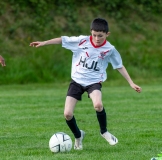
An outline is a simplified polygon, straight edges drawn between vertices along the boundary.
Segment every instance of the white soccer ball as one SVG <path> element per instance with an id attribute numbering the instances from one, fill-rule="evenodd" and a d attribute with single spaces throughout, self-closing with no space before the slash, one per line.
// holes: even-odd
<path id="1" fill-rule="evenodd" d="M 51 151 L 52 152 L 56 153 L 61 152 L 67 152 L 71 150 L 72 148 L 72 141 L 70 137 L 70 136 L 63 132 L 58 132 L 56 133 L 50 138 L 49 143 L 49 147 Z"/>

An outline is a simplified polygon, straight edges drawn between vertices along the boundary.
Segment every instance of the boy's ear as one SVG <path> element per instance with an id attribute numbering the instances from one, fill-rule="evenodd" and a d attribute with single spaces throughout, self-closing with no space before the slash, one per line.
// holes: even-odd
<path id="1" fill-rule="evenodd" d="M 107 32 L 107 36 L 111 35 L 110 34 L 110 32 Z"/>

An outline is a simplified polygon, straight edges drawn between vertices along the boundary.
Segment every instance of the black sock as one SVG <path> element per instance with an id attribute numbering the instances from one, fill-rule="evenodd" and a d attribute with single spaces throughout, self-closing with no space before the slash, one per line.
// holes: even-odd
<path id="1" fill-rule="evenodd" d="M 105 133 L 107 130 L 107 119 L 105 109 L 103 108 L 104 109 L 100 112 L 96 111 L 97 118 L 99 123 L 100 129 L 101 134 Z"/>
<path id="2" fill-rule="evenodd" d="M 74 135 L 75 138 L 80 138 L 81 137 L 81 133 L 76 123 L 75 117 L 73 116 L 74 117 L 70 120 L 68 121 L 67 119 L 66 122 L 67 124 Z"/>

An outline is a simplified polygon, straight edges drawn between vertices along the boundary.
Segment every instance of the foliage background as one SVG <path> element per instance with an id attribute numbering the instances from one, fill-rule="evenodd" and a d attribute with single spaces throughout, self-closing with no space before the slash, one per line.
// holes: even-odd
<path id="1" fill-rule="evenodd" d="M 42 83 L 58 81 L 66 81 L 70 79 L 71 59 L 71 52 L 62 48 L 61 45 L 52 45 L 39 48 L 35 48 L 29 47 L 29 43 L 33 41 L 50 39 L 64 35 L 70 36 L 75 35 L 89 35 L 90 31 L 89 27 L 92 20 L 97 17 L 102 17 L 108 20 L 111 34 L 108 40 L 115 46 L 122 56 L 124 64 L 133 79 L 144 81 L 157 80 L 161 80 L 162 68 L 162 26 L 161 28 L 162 20 L 162 0 L 158 0 L 154 1 L 150 0 L 116 0 L 112 1 L 108 0 L 77 1 L 73 0 L 24 0 L 8 0 L 4 1 L 0 1 L 0 54 L 5 58 L 7 66 L 4 68 L 0 67 L 0 84 L 6 84 L 17 83 L 21 84 L 32 83 Z M 109 75 L 109 80 L 120 79 L 120 75 L 109 67 L 107 71 Z"/>

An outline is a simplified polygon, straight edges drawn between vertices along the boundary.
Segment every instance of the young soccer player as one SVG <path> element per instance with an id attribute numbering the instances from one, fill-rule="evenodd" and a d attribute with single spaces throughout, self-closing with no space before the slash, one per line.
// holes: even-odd
<path id="1" fill-rule="evenodd" d="M 4 58 L 0 55 L 0 63 L 2 66 L 2 67 L 6 66 Z"/>
<path id="2" fill-rule="evenodd" d="M 53 44 L 62 44 L 62 47 L 71 50 L 73 54 L 72 57 L 72 62 L 71 77 L 72 79 L 68 89 L 65 103 L 64 114 L 67 124 L 74 135 L 75 139 L 74 149 L 79 150 L 83 149 L 82 143 L 85 133 L 84 131 L 80 130 L 76 122 L 74 115 L 74 109 L 77 103 L 81 99 L 84 92 L 87 92 L 92 101 L 94 108 L 96 112 L 97 119 L 99 123 L 101 136 L 107 140 L 110 145 L 114 145 L 118 143 L 118 139 L 107 130 L 107 121 L 106 112 L 103 106 L 102 99 L 102 94 L 101 90 L 102 84 L 107 78 L 106 68 L 110 62 L 113 67 L 113 69 L 117 69 L 124 77 L 128 82 L 132 88 L 136 91 L 140 93 L 141 92 L 141 88 L 133 82 L 122 63 L 122 60 L 120 55 L 113 45 L 112 45 L 105 39 L 110 35 L 108 24 L 106 20 L 101 18 L 97 18 L 92 21 L 90 28 L 91 32 L 91 36 L 85 36 L 81 35 L 77 37 L 70 37 L 64 36 L 45 41 L 39 41 L 30 43 L 30 46 L 37 47 Z"/>

